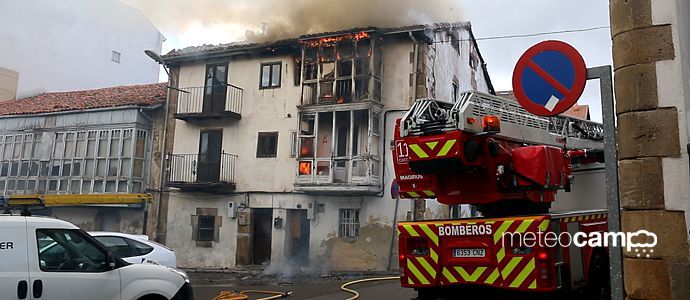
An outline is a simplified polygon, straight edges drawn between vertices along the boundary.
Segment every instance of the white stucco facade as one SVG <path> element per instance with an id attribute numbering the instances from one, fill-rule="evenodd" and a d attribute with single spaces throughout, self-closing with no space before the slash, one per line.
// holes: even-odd
<path id="1" fill-rule="evenodd" d="M 199 120 L 175 120 L 173 153 L 192 154 L 200 152 L 200 133 L 206 130 L 222 130 L 221 151 L 237 155 L 234 177 L 235 190 L 226 194 L 212 194 L 175 188 L 170 192 L 166 244 L 177 252 L 179 266 L 186 268 L 223 268 L 246 264 L 255 264 L 257 224 L 252 224 L 254 211 L 270 209 L 270 256 L 269 271 L 289 273 L 295 242 L 308 236 L 307 246 L 298 250 L 309 258 L 295 265 L 314 270 L 383 270 L 397 266 L 397 242 L 394 223 L 413 216 L 411 200 L 397 200 L 391 197 L 390 188 L 394 175 L 390 145 L 394 138 L 394 123 L 409 108 L 415 89 L 418 97 L 437 97 L 444 100 L 453 96 L 453 82 L 461 91 L 475 89 L 488 93 L 490 86 L 475 45 L 471 41 L 468 27 L 456 28 L 460 39 L 454 48 L 447 30 L 438 30 L 430 36 L 436 43 L 430 44 L 419 41 L 417 48 L 407 33 L 375 39 L 380 52 L 381 68 L 378 79 L 381 83 L 380 100 L 312 105 L 302 105 L 303 84 L 295 84 L 295 76 L 297 59 L 301 59 L 299 47 L 292 53 L 242 55 L 228 58 L 181 60 L 173 65 L 179 67 L 179 88 L 203 87 L 207 65 L 227 63 L 228 83 L 243 88 L 241 119 L 222 118 Z M 298 170 L 303 150 L 295 136 L 305 129 L 301 117 L 314 114 L 320 116 L 335 110 L 335 118 L 352 110 L 368 110 L 369 118 L 360 122 L 353 116 L 351 128 L 342 127 L 343 132 L 351 132 L 348 147 L 359 148 L 370 156 L 380 154 L 379 166 L 369 167 L 367 173 L 370 181 L 304 183 Z M 199 208 L 214 209 L 222 220 L 222 226 L 216 225 L 219 237 L 211 242 L 193 241 L 195 227 L 189 226 Z M 317 152 L 339 151 L 337 146 L 332 146 L 340 133 L 330 134 L 332 119 L 321 119 L 316 130 Z M 280 88 L 260 89 L 261 64 L 281 62 Z M 259 132 L 278 132 L 276 156 L 268 158 L 257 158 L 257 140 Z M 358 210 L 357 234 L 351 237 L 343 237 L 343 210 Z M 448 206 L 428 204 L 425 217 L 448 217 Z M 306 213 L 308 229 L 296 230 L 298 222 L 292 217 L 301 211 Z M 423 74 L 417 89 L 413 88 L 413 79 L 417 73 Z M 236 217 L 229 216 L 229 202 L 236 208 Z M 338 164 L 334 163 L 331 172 L 337 172 Z M 476 60 L 472 66 L 469 61 L 473 56 Z"/>
<path id="2" fill-rule="evenodd" d="M 144 50 L 149 49 L 160 52 L 165 39 L 155 26 L 138 10 L 116 0 L 67 0 L 63 1 L 37 0 L 18 1 L 10 0 L 0 0 L 0 53 L 0 67 L 17 73 L 16 98 L 23 98 L 46 92 L 68 91 L 100 88 L 112 86 L 153 83 L 158 81 L 159 66 L 144 54 Z M 113 61 L 115 52 L 119 53 L 119 62 Z"/>

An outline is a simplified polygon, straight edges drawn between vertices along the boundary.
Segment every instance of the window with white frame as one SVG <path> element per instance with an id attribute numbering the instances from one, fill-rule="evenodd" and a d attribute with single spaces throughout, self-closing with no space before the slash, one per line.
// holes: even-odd
<path id="1" fill-rule="evenodd" d="M 0 194 L 47 193 L 77 194 L 82 193 L 138 193 L 144 191 L 146 150 L 147 131 L 133 128 L 120 129 L 44 132 L 0 136 L 0 188 Z"/>
<path id="2" fill-rule="evenodd" d="M 339 220 L 339 237 L 353 238 L 358 236 L 359 232 L 360 224 L 359 217 L 360 209 L 340 209 Z"/>
<path id="3" fill-rule="evenodd" d="M 298 133 L 298 182 L 303 184 L 316 183 L 378 184 L 380 169 L 380 119 L 379 112 L 372 109 L 356 110 L 331 111 L 300 114 L 300 127 Z"/>

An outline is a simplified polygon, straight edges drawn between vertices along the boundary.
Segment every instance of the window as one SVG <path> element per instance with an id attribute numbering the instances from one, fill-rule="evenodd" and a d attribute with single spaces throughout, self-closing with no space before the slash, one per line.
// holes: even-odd
<path id="1" fill-rule="evenodd" d="M 94 238 L 105 246 L 113 253 L 122 258 L 132 257 L 137 255 L 125 240 L 124 238 L 112 236 L 99 236 Z"/>
<path id="2" fill-rule="evenodd" d="M 278 132 L 258 132 L 257 156 L 259 158 L 272 158 L 277 156 L 277 152 Z"/>
<path id="3" fill-rule="evenodd" d="M 144 255 L 148 254 L 154 250 L 154 248 L 141 242 L 134 240 L 125 238 L 126 241 L 134 248 L 137 255 Z"/>
<path id="4" fill-rule="evenodd" d="M 339 236 L 353 238 L 359 235 L 360 222 L 359 224 L 359 209 L 340 209 L 339 226 Z"/>
<path id="5" fill-rule="evenodd" d="M 458 79 L 454 79 L 452 85 L 452 102 L 454 102 L 454 103 L 458 101 L 459 91 L 459 84 L 457 80 Z"/>
<path id="6" fill-rule="evenodd" d="M 303 53 L 304 61 L 302 70 L 303 74 L 302 105 L 325 104 L 340 104 L 367 101 L 380 101 L 381 75 L 382 71 L 380 43 L 374 38 L 364 34 L 358 37 L 350 36 L 343 36 L 328 42 L 307 41 Z"/>
<path id="7" fill-rule="evenodd" d="M 261 72 L 260 85 L 260 89 L 279 88 L 281 84 L 281 70 L 282 62 L 274 62 L 272 63 L 261 64 Z"/>
<path id="8" fill-rule="evenodd" d="M 113 50 L 112 52 L 111 59 L 113 62 L 120 63 L 121 61 L 121 53 Z"/>
<path id="9" fill-rule="evenodd" d="M 216 217 L 207 215 L 199 215 L 198 218 L 197 237 L 196 241 L 213 241 L 215 233 L 215 221 Z"/>
<path id="10" fill-rule="evenodd" d="M 78 230 L 52 229 L 37 229 L 36 233 L 40 265 L 40 270 L 48 272 L 105 272 L 108 268 L 106 253 L 85 237 L 85 234 Z"/>

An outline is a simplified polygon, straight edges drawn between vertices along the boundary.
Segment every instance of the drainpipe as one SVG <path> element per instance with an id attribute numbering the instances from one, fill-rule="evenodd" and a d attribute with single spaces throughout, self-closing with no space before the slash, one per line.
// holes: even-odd
<path id="1" fill-rule="evenodd" d="M 417 85 L 418 63 L 419 44 L 417 40 L 413 36 L 412 32 L 408 32 L 410 38 L 414 44 L 413 72 L 412 88 L 413 87 L 412 97 L 412 101 L 415 101 L 417 97 Z M 397 212 L 399 207 L 400 197 L 396 197 L 393 222 L 393 226 L 390 245 L 389 249 L 388 262 L 387 266 L 390 271 L 391 266 L 393 250 L 396 233 L 395 229 L 397 225 Z M 384 130 L 383 135 L 385 140 L 386 134 L 386 128 L 387 114 L 391 112 L 402 111 L 408 111 L 406 110 L 389 110 L 384 113 Z M 383 157 L 384 171 L 386 166 L 385 163 L 385 158 L 386 156 L 385 153 Z M 385 178 L 382 177 L 382 181 L 385 182 Z M 385 170 L 384 173 L 385 176 Z"/>

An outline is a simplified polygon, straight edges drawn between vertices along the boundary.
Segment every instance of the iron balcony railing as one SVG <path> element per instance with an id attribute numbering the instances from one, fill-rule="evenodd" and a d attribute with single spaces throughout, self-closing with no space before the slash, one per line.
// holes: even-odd
<path id="1" fill-rule="evenodd" d="M 235 167 L 237 155 L 226 153 L 218 154 L 168 154 L 168 183 L 172 185 L 181 184 L 200 184 L 223 183 L 235 183 Z"/>
<path id="2" fill-rule="evenodd" d="M 191 115 L 195 114 L 202 115 L 215 115 L 232 114 L 241 115 L 243 92 L 243 88 L 228 84 L 221 85 L 194 87 L 180 88 L 178 92 L 178 101 L 176 114 L 181 115 Z"/>

